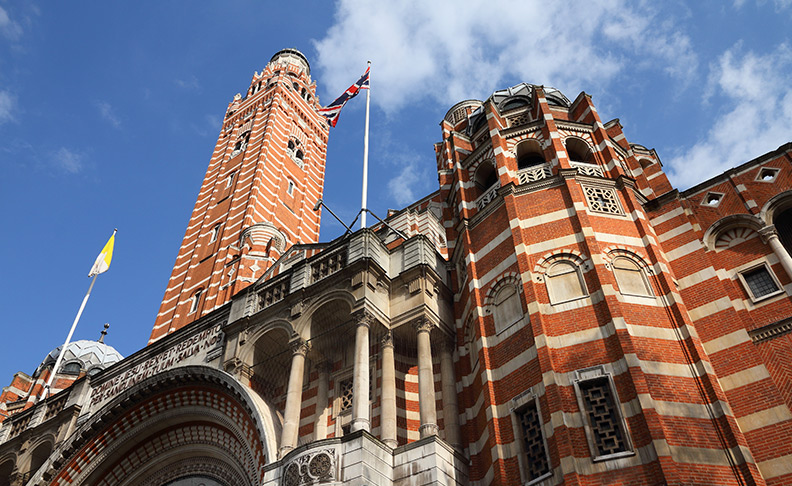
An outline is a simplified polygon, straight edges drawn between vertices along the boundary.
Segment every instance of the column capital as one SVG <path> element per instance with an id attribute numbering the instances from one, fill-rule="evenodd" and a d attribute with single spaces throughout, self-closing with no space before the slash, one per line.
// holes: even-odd
<path id="1" fill-rule="evenodd" d="M 759 235 L 764 243 L 768 243 L 769 239 L 778 238 L 777 230 L 774 225 L 768 225 L 758 230 Z"/>
<path id="2" fill-rule="evenodd" d="M 356 326 L 365 326 L 370 328 L 375 319 L 374 315 L 369 311 L 365 309 L 354 312 L 352 316 L 355 322 Z"/>
<path id="3" fill-rule="evenodd" d="M 332 370 L 332 363 L 329 362 L 325 360 L 323 360 L 315 365 L 315 367 L 318 373 L 325 373 L 329 374 Z"/>
<path id="4" fill-rule="evenodd" d="M 298 339 L 291 342 L 290 345 L 292 351 L 295 355 L 299 354 L 305 357 L 311 348 L 311 343 L 302 339 Z"/>
<path id="5" fill-rule="evenodd" d="M 422 317 L 415 320 L 412 324 L 417 333 L 425 332 L 430 333 L 435 327 L 433 323 L 426 317 Z"/>
<path id="6" fill-rule="evenodd" d="M 384 347 L 394 348 L 393 336 L 391 331 L 389 331 L 382 337 L 381 342 L 381 347 L 386 348 Z"/>
<path id="7" fill-rule="evenodd" d="M 441 351 L 450 353 L 452 355 L 456 348 L 456 343 L 455 343 L 450 339 L 444 339 L 440 341 L 439 346 Z"/>

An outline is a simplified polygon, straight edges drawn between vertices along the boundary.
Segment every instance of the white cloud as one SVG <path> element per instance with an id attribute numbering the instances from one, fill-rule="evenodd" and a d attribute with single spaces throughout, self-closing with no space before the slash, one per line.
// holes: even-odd
<path id="1" fill-rule="evenodd" d="M 201 137 L 216 137 L 220 130 L 222 120 L 215 115 L 205 114 L 195 121 L 190 123 L 190 127 Z"/>
<path id="2" fill-rule="evenodd" d="M 185 80 L 181 79 L 175 79 L 174 82 L 179 88 L 187 90 L 191 90 L 200 91 L 200 85 L 197 78 L 193 75 L 188 79 Z"/>
<path id="3" fill-rule="evenodd" d="M 83 155 L 64 147 L 62 147 L 53 153 L 52 154 L 51 161 L 53 166 L 60 170 L 73 174 L 79 173 L 84 168 L 83 159 Z"/>
<path id="4" fill-rule="evenodd" d="M 721 107 L 712 127 L 698 143 L 672 158 L 668 164 L 670 175 L 673 183 L 681 187 L 687 187 L 760 155 L 789 141 L 792 122 L 792 86 L 788 81 L 792 68 L 792 49 L 786 44 L 780 45 L 773 51 L 763 55 L 752 52 L 742 52 L 742 46 L 738 44 L 724 53 L 711 67 L 709 100 L 707 109 L 717 109 L 712 106 Z"/>
<path id="5" fill-rule="evenodd" d="M 423 164 L 419 164 L 419 157 L 412 158 L 414 159 L 403 160 L 401 169 L 397 175 L 388 181 L 387 187 L 390 195 L 399 206 L 403 206 L 413 202 L 425 195 L 423 191 L 427 191 L 429 185 L 428 182 L 432 182 L 436 180 L 435 176 L 429 172 L 428 168 Z"/>
<path id="6" fill-rule="evenodd" d="M 468 0 L 424 2 L 417 0 L 398 2 L 367 2 L 363 0 L 340 0 L 335 22 L 323 38 L 315 42 L 324 87 L 332 98 L 347 87 L 365 67 L 365 60 L 372 59 L 372 100 L 389 113 L 425 97 L 450 106 L 461 99 L 486 96 L 516 79 L 554 86 L 574 97 L 582 86 L 605 85 L 625 70 L 639 68 L 655 69 L 659 65 L 670 75 L 685 81 L 696 68 L 698 62 L 687 37 L 659 19 L 656 12 L 646 5 L 634 7 L 621 0 L 613 0 L 603 3 L 577 3 L 574 7 L 562 2 L 492 0 L 487 2 Z M 639 66 L 624 60 L 637 56 L 646 60 L 645 65 Z"/>
<path id="7" fill-rule="evenodd" d="M 110 103 L 102 101 L 96 101 L 95 104 L 102 118 L 109 122 L 113 127 L 118 128 L 121 126 L 121 122 L 115 113 L 114 109 Z"/>
<path id="8" fill-rule="evenodd" d="M 19 24 L 11 19 L 6 11 L 0 6 L 0 33 L 7 39 L 11 41 L 16 41 L 22 36 L 22 29 Z"/>
<path id="9" fill-rule="evenodd" d="M 5 90 L 0 90 L 0 123 L 14 120 L 14 114 L 16 110 L 16 98 L 9 92 Z"/>

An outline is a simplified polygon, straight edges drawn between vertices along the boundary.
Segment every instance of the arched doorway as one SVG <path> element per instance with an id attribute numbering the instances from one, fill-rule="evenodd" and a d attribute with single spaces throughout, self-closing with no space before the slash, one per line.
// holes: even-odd
<path id="1" fill-rule="evenodd" d="M 139 486 L 189 485 L 191 480 L 204 480 L 204 486 L 253 486 L 261 483 L 264 465 L 274 460 L 275 441 L 272 437 L 271 410 L 267 405 L 229 375 L 213 368 L 189 366 L 161 373 L 132 387 L 93 415 L 56 453 L 67 460 L 52 466 L 45 476 L 37 473 L 37 477 L 50 477 L 50 484 L 98 486 Z"/>

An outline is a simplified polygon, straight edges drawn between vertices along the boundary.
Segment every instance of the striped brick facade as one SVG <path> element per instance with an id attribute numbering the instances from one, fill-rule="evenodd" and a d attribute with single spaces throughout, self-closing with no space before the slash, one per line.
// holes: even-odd
<path id="1" fill-rule="evenodd" d="M 327 130 L 314 111 L 317 105 L 305 58 L 294 50 L 281 51 L 231 105 L 148 346 L 102 373 L 83 377 L 44 401 L 26 394 L 34 378 L 18 375 L 2 396 L 21 404 L 0 426 L 0 474 L 8 472 L 12 484 L 167 484 L 175 478 L 210 478 L 220 484 L 300 486 L 304 484 L 451 485 L 792 485 L 792 142 L 683 192 L 673 189 L 654 150 L 628 142 L 617 119 L 604 124 L 586 93 L 571 101 L 554 88 L 522 84 L 495 93 L 485 101 L 468 100 L 451 107 L 441 123 L 442 141 L 435 145 L 439 190 L 388 216 L 387 222 L 317 244 L 319 218 L 310 208 L 321 195 Z"/>
<path id="2" fill-rule="evenodd" d="M 445 203 L 445 224 L 457 289 L 455 307 L 463 429 L 471 464 L 471 484 L 518 484 L 532 481 L 517 417 L 525 395 L 537 399 L 553 484 L 792 484 L 792 416 L 789 409 L 790 347 L 788 332 L 790 278 L 761 234 L 779 213 L 789 207 L 790 145 L 681 194 L 671 188 L 655 152 L 626 141 L 618 121 L 603 124 L 585 92 L 571 103 L 553 89 L 522 85 L 495 93 L 487 102 L 465 101 L 452 108 L 442 123 L 443 141 L 436 146 L 441 201 Z M 599 458 L 582 391 L 586 375 L 601 385 L 610 382 L 615 400 L 611 419 L 625 423 L 623 452 Z M 737 275 L 741 270 L 766 263 L 780 288 L 772 298 L 754 303 Z M 515 285 L 525 317 L 499 326 L 492 296 L 504 285 Z M 716 207 L 703 201 L 710 192 L 721 196 Z"/>
<path id="3" fill-rule="evenodd" d="M 229 106 L 166 290 L 149 342 L 153 342 L 227 303 L 234 294 L 257 280 L 288 247 L 300 243 L 314 243 L 318 240 L 320 215 L 311 209 L 322 194 L 328 133 L 325 119 L 317 114 L 316 84 L 311 80 L 309 64 L 303 55 L 294 49 L 285 49 L 274 56 L 261 73 L 256 72 L 245 96 L 237 95 Z"/>

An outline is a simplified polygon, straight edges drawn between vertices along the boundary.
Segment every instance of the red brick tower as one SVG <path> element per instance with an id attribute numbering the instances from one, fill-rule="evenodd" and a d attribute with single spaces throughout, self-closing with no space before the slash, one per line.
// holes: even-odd
<path id="1" fill-rule="evenodd" d="M 255 73 L 245 97 L 238 93 L 230 104 L 171 275 L 149 342 L 155 341 L 229 301 L 232 295 L 261 277 L 286 248 L 296 243 L 314 243 L 318 241 L 320 218 L 311 208 L 322 195 L 328 131 L 324 118 L 317 114 L 316 86 L 311 80 L 309 63 L 303 54 L 294 49 L 285 49 L 275 54 L 261 73 Z"/>
<path id="2" fill-rule="evenodd" d="M 464 415 L 463 432 L 470 457 L 470 480 L 483 484 L 534 484 L 554 475 L 555 485 L 563 474 L 564 484 L 761 484 L 753 458 L 743 450 L 747 441 L 738 427 L 680 294 L 669 254 L 651 224 L 645 202 L 672 189 L 654 152 L 627 142 L 617 120 L 603 124 L 589 96 L 582 92 L 572 103 L 555 89 L 523 84 L 496 93 L 485 102 L 470 100 L 452 107 L 441 124 L 444 138 L 436 147 L 441 200 L 446 203 L 447 240 L 458 287 L 455 302 L 460 357 L 456 372 L 461 379 L 460 407 Z"/>

